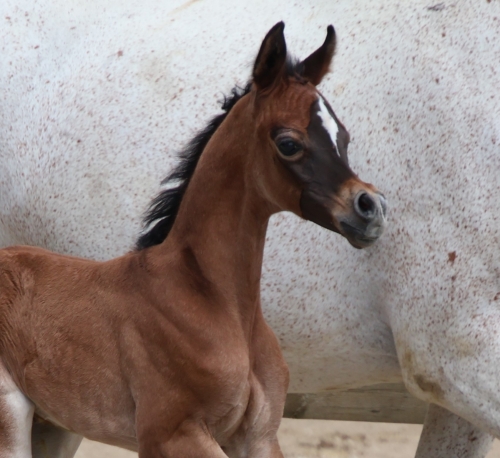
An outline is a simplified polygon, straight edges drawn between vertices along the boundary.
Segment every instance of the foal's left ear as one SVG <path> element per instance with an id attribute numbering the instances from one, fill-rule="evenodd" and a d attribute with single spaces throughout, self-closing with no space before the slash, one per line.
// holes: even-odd
<path id="1" fill-rule="evenodd" d="M 255 62 L 253 70 L 253 81 L 259 90 L 265 89 L 273 84 L 278 77 L 281 77 L 286 60 L 287 53 L 285 40 L 283 31 L 284 29 L 284 22 L 279 22 L 269 31 L 263 41 Z"/>
<path id="2" fill-rule="evenodd" d="M 302 76 L 314 85 L 318 85 L 327 72 L 328 73 L 330 64 L 335 51 L 336 41 L 335 31 L 332 25 L 329 25 L 327 29 L 327 35 L 323 45 L 319 48 L 303 61 L 300 64 L 302 68 L 301 76 Z"/>

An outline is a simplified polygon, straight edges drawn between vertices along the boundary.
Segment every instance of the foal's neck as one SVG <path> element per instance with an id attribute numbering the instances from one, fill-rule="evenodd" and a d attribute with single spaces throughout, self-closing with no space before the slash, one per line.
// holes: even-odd
<path id="1" fill-rule="evenodd" d="M 251 107 L 241 101 L 231 110 L 226 119 L 215 133 L 202 154 L 182 201 L 176 219 L 169 235 L 164 243 L 166 250 L 178 250 L 183 267 L 193 269 L 193 275 L 203 276 L 207 283 L 228 298 L 232 298 L 243 315 L 253 314 L 259 305 L 261 267 L 268 220 L 272 212 L 269 204 L 258 194 L 253 177 L 254 170 L 249 149 L 252 142 L 253 126 L 250 117 Z"/>

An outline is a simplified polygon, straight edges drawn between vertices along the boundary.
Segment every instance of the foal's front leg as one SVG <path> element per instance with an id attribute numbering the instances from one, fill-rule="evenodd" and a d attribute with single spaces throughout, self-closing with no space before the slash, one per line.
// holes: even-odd
<path id="1" fill-rule="evenodd" d="M 31 434 L 32 452 L 33 458 L 73 458 L 83 438 L 82 436 L 72 433 L 40 419 L 35 417 L 33 421 Z"/>
<path id="2" fill-rule="evenodd" d="M 278 341 L 274 334 L 260 314 L 256 318 L 256 327 L 254 345 L 254 352 L 260 356 L 255 362 L 251 378 L 252 394 L 248 407 L 247 418 L 244 424 L 251 425 L 243 434 L 247 458 L 283 458 L 277 437 L 278 430 L 283 414 L 289 380 L 289 374 L 288 367 L 282 355 Z M 234 456 L 228 453 L 231 458 Z M 238 457 L 243 455 L 233 455 Z"/>
<path id="3" fill-rule="evenodd" d="M 139 450 L 139 458 L 227 458 L 227 456 L 208 431 L 200 423 L 190 420 L 186 420 L 174 433 L 170 434 L 157 423 L 153 423 L 146 425 L 142 425 L 138 432 Z"/>

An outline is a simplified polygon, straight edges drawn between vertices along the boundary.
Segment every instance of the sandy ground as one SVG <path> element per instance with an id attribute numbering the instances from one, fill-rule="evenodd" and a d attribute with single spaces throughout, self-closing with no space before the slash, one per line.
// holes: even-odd
<path id="1" fill-rule="evenodd" d="M 363 457 L 376 458 L 410 458 L 414 456 L 422 426 L 412 425 L 375 423 L 283 419 L 279 435 L 280 443 L 286 458 L 359 458 Z M 116 448 L 85 440 L 75 458 L 136 458 L 137 454 Z M 500 441 L 496 440 L 487 458 L 500 458 Z"/>

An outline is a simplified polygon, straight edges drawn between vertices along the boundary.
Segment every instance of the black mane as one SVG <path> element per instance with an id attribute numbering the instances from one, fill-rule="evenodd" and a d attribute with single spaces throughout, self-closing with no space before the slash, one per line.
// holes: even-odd
<path id="1" fill-rule="evenodd" d="M 243 88 L 237 86 L 232 89 L 230 96 L 224 98 L 221 104 L 223 112 L 212 119 L 205 128 L 198 133 L 179 154 L 180 161 L 176 168 L 161 183 L 167 185 L 177 182 L 177 184 L 162 191 L 154 198 L 145 215 L 143 221 L 145 232 L 138 238 L 135 249 L 140 250 L 162 243 L 170 231 L 177 215 L 180 204 L 201 155 L 209 140 L 224 120 L 237 101 L 250 92 L 251 82 Z M 285 67 L 285 74 L 305 84 L 307 82 L 301 76 L 303 69 L 302 63 L 288 56 Z"/>
<path id="2" fill-rule="evenodd" d="M 205 128 L 198 133 L 179 154 L 180 162 L 172 172 L 161 183 L 167 185 L 177 182 L 177 184 L 162 191 L 155 197 L 144 217 L 143 221 L 144 229 L 149 228 L 138 238 L 135 249 L 140 250 L 162 243 L 170 232 L 178 212 L 180 204 L 201 155 L 207 144 L 212 136 L 224 120 L 237 101 L 250 92 L 251 84 L 249 83 L 243 89 L 237 86 L 232 89 L 230 96 L 224 98 L 221 105 L 223 112 L 212 119 Z"/>

